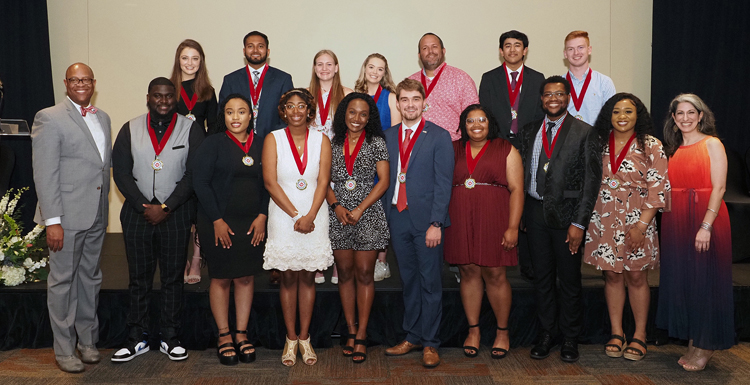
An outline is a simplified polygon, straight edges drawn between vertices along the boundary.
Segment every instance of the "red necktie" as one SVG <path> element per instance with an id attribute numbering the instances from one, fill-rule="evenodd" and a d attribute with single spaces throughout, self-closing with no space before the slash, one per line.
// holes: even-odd
<path id="1" fill-rule="evenodd" d="M 405 182 L 400 184 L 399 189 L 397 200 L 397 208 L 400 213 L 407 208 L 407 200 L 406 193 Z M 407 128 L 405 131 L 405 137 L 401 147 L 403 147 L 402 151 L 404 151 L 408 148 L 410 141 L 412 130 Z M 405 169 L 407 165 L 401 165 L 401 169 Z"/>
<path id="2" fill-rule="evenodd" d="M 84 118 L 87 114 L 88 113 L 97 114 L 95 113 L 99 110 L 97 108 L 93 106 L 88 106 L 90 107 L 81 107 L 81 113 Z"/>

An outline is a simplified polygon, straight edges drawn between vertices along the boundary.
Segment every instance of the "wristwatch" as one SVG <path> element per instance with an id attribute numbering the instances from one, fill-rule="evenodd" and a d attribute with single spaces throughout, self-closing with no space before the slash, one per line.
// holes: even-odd
<path id="1" fill-rule="evenodd" d="M 443 227 L 443 223 L 442 222 L 434 221 L 436 222 L 432 222 L 431 225 L 432 226 L 439 228 L 442 228 Z"/>
<path id="2" fill-rule="evenodd" d="M 330 205 L 331 210 L 336 210 L 334 209 L 341 205 L 339 201 L 335 202 L 331 204 Z"/>
<path id="3" fill-rule="evenodd" d="M 164 212 L 169 213 L 170 211 L 169 206 L 168 208 L 166 204 L 162 204 L 161 207 Z"/>

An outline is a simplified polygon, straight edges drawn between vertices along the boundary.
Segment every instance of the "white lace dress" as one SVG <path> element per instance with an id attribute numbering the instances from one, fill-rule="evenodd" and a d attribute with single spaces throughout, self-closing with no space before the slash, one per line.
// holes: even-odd
<path id="1" fill-rule="evenodd" d="M 327 205 L 323 202 L 314 220 L 315 230 L 307 235 L 294 231 L 294 223 L 289 215 L 285 212 L 271 199 L 269 203 L 268 224 L 267 229 L 268 237 L 264 254 L 264 269 L 269 270 L 273 269 L 298 271 L 302 270 L 309 271 L 325 270 L 334 263 L 329 236 L 329 222 Z M 311 208 L 320 167 L 320 154 L 323 140 L 320 132 L 309 130 L 308 145 L 308 160 L 304 175 L 300 175 L 284 129 L 280 129 L 272 132 L 276 141 L 277 161 L 277 181 L 299 213 L 306 215 Z M 301 190 L 296 187 L 300 178 L 306 182 L 307 187 Z"/>

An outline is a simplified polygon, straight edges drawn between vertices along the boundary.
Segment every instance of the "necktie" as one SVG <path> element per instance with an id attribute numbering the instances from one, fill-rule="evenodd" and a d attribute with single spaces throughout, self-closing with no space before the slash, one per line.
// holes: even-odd
<path id="1" fill-rule="evenodd" d="M 98 110 L 97 108 L 93 106 L 88 106 L 90 107 L 81 107 L 81 113 L 84 118 L 87 114 L 87 113 L 96 114 Z"/>
<path id="2" fill-rule="evenodd" d="M 399 191 L 397 201 L 397 208 L 400 213 L 407 208 L 407 204 L 406 189 L 405 183 L 401 183 L 399 187 Z M 404 135 L 405 135 L 401 151 L 405 151 L 408 149 L 412 132 L 412 130 L 407 128 Z M 401 169 L 406 169 L 408 165 L 401 164 Z"/>
<path id="3" fill-rule="evenodd" d="M 517 114 L 520 96 L 521 95 L 517 96 L 515 102 L 511 106 L 512 110 L 516 111 L 516 118 L 512 117 L 511 125 L 510 129 L 511 135 L 515 136 L 518 132 L 518 127 Z M 512 78 L 511 83 L 511 89 L 515 92 L 517 85 L 517 81 L 518 71 L 514 71 L 510 73 Z"/>
<path id="4" fill-rule="evenodd" d="M 544 164 L 548 163 L 549 161 L 543 147 L 543 145 L 538 158 L 538 165 L 536 177 L 537 185 L 537 193 L 540 197 L 544 197 L 544 193 L 546 178 L 546 172 L 544 169 Z M 546 132 L 547 140 L 551 147 L 552 142 L 553 138 L 553 128 L 556 124 L 553 122 L 548 122 L 547 125 L 548 126 Z"/>
<path id="5" fill-rule="evenodd" d="M 253 80 L 254 86 L 257 86 L 259 81 L 259 71 L 256 70 L 252 72 L 253 76 Z"/>

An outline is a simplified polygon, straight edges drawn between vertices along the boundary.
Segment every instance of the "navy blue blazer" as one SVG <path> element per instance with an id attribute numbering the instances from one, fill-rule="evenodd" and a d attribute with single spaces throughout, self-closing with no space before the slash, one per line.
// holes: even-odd
<path id="1" fill-rule="evenodd" d="M 408 210 L 414 226 L 420 231 L 426 231 L 432 222 L 442 222 L 445 228 L 450 225 L 448 213 L 448 208 L 452 190 L 452 182 L 454 167 L 454 153 L 450 135 L 446 130 L 431 122 L 427 121 L 412 150 L 406 178 Z M 392 210 L 397 210 L 392 205 L 398 171 L 400 124 L 384 132 L 390 160 L 390 185 L 382 200 L 386 216 L 388 219 Z"/>
<path id="2" fill-rule="evenodd" d="M 286 126 L 278 114 L 278 104 L 281 97 L 284 93 L 293 88 L 292 77 L 287 73 L 273 67 L 269 66 L 266 71 L 261 95 L 259 103 L 259 113 L 255 123 L 255 131 L 260 137 L 261 141 L 270 132 Z M 225 76 L 222 85 L 219 96 L 219 106 L 229 94 L 239 93 L 251 100 L 249 85 L 250 80 L 248 78 L 245 66 Z"/>

